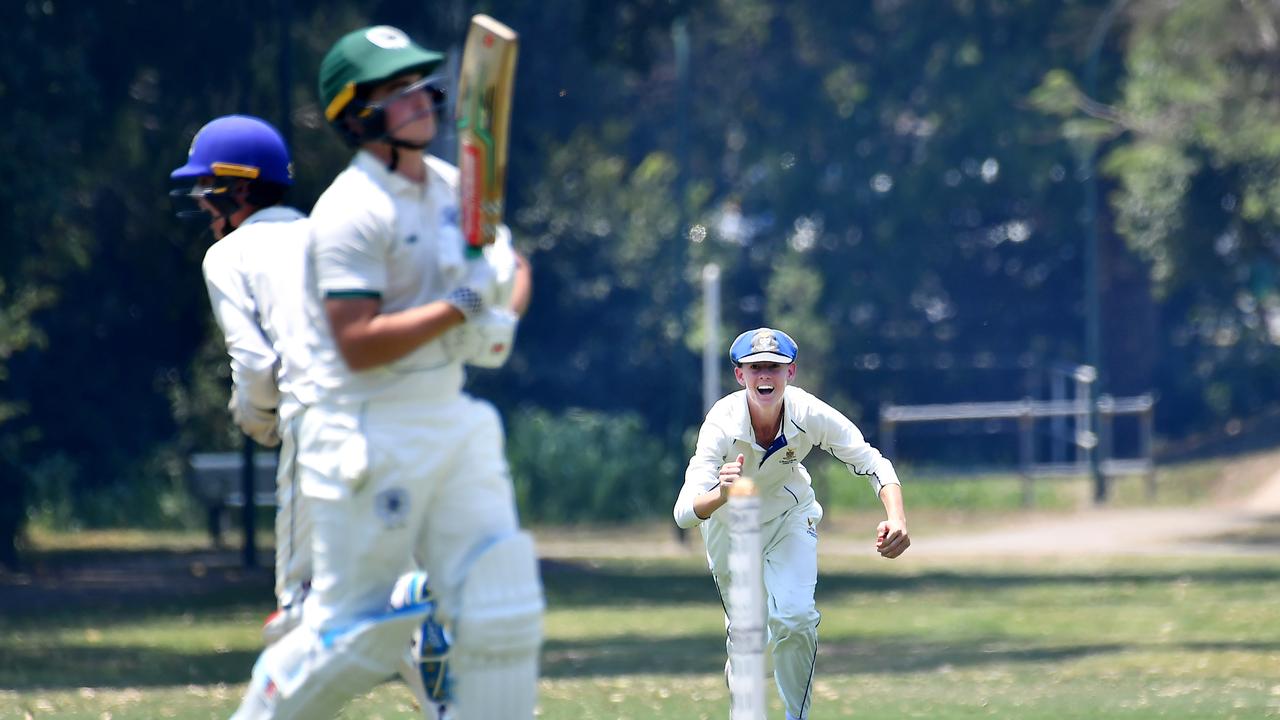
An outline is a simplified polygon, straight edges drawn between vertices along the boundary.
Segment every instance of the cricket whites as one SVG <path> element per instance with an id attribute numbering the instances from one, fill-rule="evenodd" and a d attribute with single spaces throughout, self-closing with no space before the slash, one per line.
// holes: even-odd
<path id="1" fill-rule="evenodd" d="M 728 594 L 731 646 L 729 658 L 730 710 L 731 720 L 765 720 L 764 653 L 765 638 L 764 623 L 765 613 L 761 559 L 763 555 L 760 522 L 760 499 L 750 478 L 742 477 L 733 484 L 729 492 L 728 508 L 730 540 L 729 563 L 730 585 Z"/>
<path id="2" fill-rule="evenodd" d="M 471 253 L 493 242 L 503 217 L 510 117 L 519 37 L 508 27 L 486 15 L 479 14 L 472 17 L 461 62 L 456 113 L 459 147 L 461 227 Z"/>

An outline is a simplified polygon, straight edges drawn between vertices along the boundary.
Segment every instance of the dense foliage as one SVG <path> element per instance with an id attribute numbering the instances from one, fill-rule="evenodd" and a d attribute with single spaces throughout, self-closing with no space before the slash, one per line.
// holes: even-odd
<path id="1" fill-rule="evenodd" d="M 1002 399 L 1043 392 L 1047 366 L 1084 360 L 1083 152 L 1097 150 L 1102 170 L 1103 390 L 1123 394 L 1154 389 L 1160 394 L 1158 430 L 1168 438 L 1203 430 L 1264 407 L 1275 391 L 1280 298 L 1276 291 L 1278 112 L 1274 99 L 1278 11 L 1268 4 L 1221 0 L 1190 3 L 1004 0 L 902 0 L 854 3 L 711 0 L 534 1 L 310 3 L 80 2 L 17 0 L 0 8 L 0 94 L 9 109 L 0 167 L 8 181 L 0 186 L 0 536 L 8 538 L 32 512 L 73 523 L 180 517 L 182 459 L 190 449 L 230 448 L 237 440 L 225 417 L 226 374 L 198 272 L 207 237 L 171 218 L 166 173 L 180 163 L 194 130 L 215 115 L 248 111 L 282 124 L 293 144 L 301 178 L 291 200 L 305 211 L 348 156 L 316 109 L 314 78 L 321 53 L 344 31 L 372 21 L 399 25 L 431 46 L 456 49 L 470 11 L 490 11 L 523 33 L 510 183 L 510 220 L 535 267 L 536 294 L 510 370 L 479 375 L 472 386 L 507 411 L 517 443 L 535 457 L 537 427 L 597 433 L 613 448 L 625 445 L 608 418 L 635 438 L 637 471 L 676 476 L 699 418 L 700 268 L 713 261 L 724 269 L 723 338 L 764 323 L 782 325 L 801 342 L 801 383 L 819 391 L 873 432 L 880 403 Z M 1124 9 L 1100 42 L 1097 86 L 1080 90 L 1092 36 L 1106 11 Z"/>

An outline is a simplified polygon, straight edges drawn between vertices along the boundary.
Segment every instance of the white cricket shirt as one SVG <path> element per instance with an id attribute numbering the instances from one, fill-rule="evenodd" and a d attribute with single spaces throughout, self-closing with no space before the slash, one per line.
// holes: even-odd
<path id="1" fill-rule="evenodd" d="M 322 399 L 344 402 L 391 396 L 407 400 L 442 399 L 457 396 L 466 378 L 461 364 L 449 357 L 438 337 L 392 363 L 362 371 L 351 371 L 340 355 L 322 307 L 325 297 L 377 297 L 385 314 L 440 300 L 463 280 L 466 271 L 465 242 L 459 227 L 458 169 L 434 156 L 426 155 L 427 182 L 420 184 L 387 170 L 386 164 L 362 149 L 317 201 L 312 213 L 313 239 L 308 258 L 310 270 L 308 308 L 317 331 L 313 374 Z M 510 278 L 514 271 L 514 256 L 510 251 L 510 234 L 505 234 L 506 247 L 487 250 L 484 258 L 498 269 L 497 276 Z"/>
<path id="2" fill-rule="evenodd" d="M 306 338 L 309 327 L 304 306 L 305 285 L 303 277 L 310 227 L 305 215 L 292 207 L 274 206 L 256 211 L 232 232 L 212 245 L 205 254 L 202 269 L 215 318 L 223 334 L 231 360 L 232 378 L 238 392 L 254 406 L 264 410 L 277 408 L 282 421 L 288 420 L 301 407 L 314 401 L 315 391 L 306 374 L 310 361 Z"/>
<path id="3" fill-rule="evenodd" d="M 681 528 L 691 528 L 703 522 L 694 512 L 693 501 L 719 484 L 719 468 L 741 454 L 745 456 L 742 475 L 754 480 L 761 503 L 761 522 L 767 522 L 793 507 L 814 500 L 810 477 L 802 462 L 814 447 L 825 450 L 844 463 L 853 475 L 866 476 L 877 495 L 883 485 L 900 484 L 891 462 L 867 442 L 851 420 L 813 395 L 796 386 L 785 387 L 783 417 L 777 437 L 768 449 L 755 443 L 745 389 L 720 399 L 710 410 L 700 430 L 695 452 L 689 463 L 683 485 L 673 511 L 675 520 Z M 724 510 L 723 506 L 708 518 L 713 521 Z"/>

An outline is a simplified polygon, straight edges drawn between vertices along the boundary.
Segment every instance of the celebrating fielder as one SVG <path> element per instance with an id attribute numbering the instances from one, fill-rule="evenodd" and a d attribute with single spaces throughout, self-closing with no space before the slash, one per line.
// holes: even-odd
<path id="1" fill-rule="evenodd" d="M 813 599 L 817 581 L 817 527 L 823 512 L 812 490 L 810 477 L 802 462 L 815 445 L 841 460 L 853 474 L 866 477 L 885 508 L 887 519 L 879 524 L 874 546 L 885 558 L 896 558 L 910 546 L 899 480 L 890 462 L 865 441 L 857 427 L 841 413 L 792 383 L 796 375 L 797 345 L 786 333 L 763 327 L 743 333 L 731 344 L 730 355 L 738 384 L 745 388 L 721 399 L 711 408 L 700 430 L 696 450 L 688 465 L 684 484 L 674 508 L 674 518 L 682 529 L 701 525 L 710 569 L 723 599 L 729 584 L 729 520 L 721 510 L 735 481 L 744 476 L 752 477 L 759 492 L 763 571 L 768 611 L 768 635 L 775 666 L 775 680 L 790 720 L 809 719 L 819 616 Z"/>
<path id="2" fill-rule="evenodd" d="M 327 119 L 358 153 L 313 209 L 314 237 L 308 255 L 309 302 L 317 316 L 313 365 L 318 398 L 298 428 L 301 488 L 313 517 L 314 574 L 301 625 L 262 654 L 236 718 L 330 718 L 344 702 L 397 671 L 406 631 L 420 621 L 427 604 L 395 602 L 401 575 L 416 566 L 429 572 L 441 618 L 452 627 L 453 708 L 459 720 L 533 717 L 543 601 L 532 540 L 519 529 L 499 418 L 494 408 L 463 393 L 463 363 L 499 366 L 509 352 L 517 318 L 508 308 L 522 308 L 528 293 L 528 269 L 511 250 L 508 232 L 481 254 L 469 255 L 458 227 L 457 169 L 423 152 L 435 133 L 439 92 L 431 75 L 443 57 L 420 47 L 395 28 L 380 26 L 349 33 L 336 43 L 321 63 L 320 92 Z"/>

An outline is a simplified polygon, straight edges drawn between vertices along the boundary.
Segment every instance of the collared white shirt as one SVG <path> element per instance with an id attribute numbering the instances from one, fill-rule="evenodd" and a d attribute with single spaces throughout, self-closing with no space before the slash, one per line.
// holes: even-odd
<path id="1" fill-rule="evenodd" d="M 778 434 L 771 446 L 765 449 L 755 442 L 745 390 L 735 392 L 718 401 L 710 410 L 700 430 L 695 452 L 689 463 L 683 485 L 673 511 L 676 523 L 683 528 L 691 528 L 703 522 L 693 511 L 694 499 L 718 486 L 720 466 L 744 455 L 742 475 L 754 480 L 761 503 L 761 523 L 770 520 L 793 507 L 806 504 L 814 499 L 810 477 L 802 462 L 814 447 L 825 450 L 844 463 L 852 474 L 866 477 L 877 495 L 884 484 L 900 484 L 891 462 L 867 442 L 852 420 L 800 387 L 789 386 L 785 388 L 783 416 Z M 710 520 L 716 520 L 723 507 L 711 514 Z"/>
<path id="2" fill-rule="evenodd" d="M 305 338 L 308 324 L 304 308 L 304 265 L 310 230 L 305 214 L 291 207 L 275 206 L 257 210 L 232 232 L 213 244 L 207 251 L 201 265 L 215 318 L 224 335 L 236 391 L 253 406 L 267 411 L 278 407 L 282 422 L 314 399 L 314 388 L 306 375 L 310 361 Z"/>
<path id="3" fill-rule="evenodd" d="M 313 239 L 309 253 L 309 311 L 319 332 L 313 353 L 316 366 L 315 376 L 322 397 L 339 401 L 356 401 L 376 397 L 419 399 L 453 397 L 461 390 L 465 377 L 461 364 L 450 357 L 438 340 L 427 342 L 393 363 L 357 372 L 349 369 L 340 355 L 323 310 L 324 299 L 338 297 L 379 297 L 382 312 L 395 312 L 440 300 L 465 279 L 468 261 L 459 224 L 458 168 L 431 155 L 423 156 L 428 180 L 419 184 L 388 170 L 383 162 L 362 149 L 319 199 L 312 212 Z M 503 246 L 487 248 L 483 259 L 495 266 L 499 279 L 514 277 L 514 261 L 509 232 L 499 235 Z"/>

